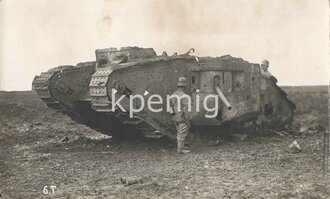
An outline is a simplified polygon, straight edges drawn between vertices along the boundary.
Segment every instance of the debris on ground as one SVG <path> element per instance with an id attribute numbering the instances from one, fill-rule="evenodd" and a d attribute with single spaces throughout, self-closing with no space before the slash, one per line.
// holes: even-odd
<path id="1" fill-rule="evenodd" d="M 232 134 L 232 137 L 233 141 L 244 141 L 247 137 L 247 135 L 245 134 Z"/>
<path id="2" fill-rule="evenodd" d="M 294 152 L 301 152 L 302 150 L 299 144 L 295 139 L 289 146 L 290 149 Z"/>
<path id="3" fill-rule="evenodd" d="M 61 142 L 68 142 L 70 140 L 68 139 L 70 138 L 66 137 L 62 139 Z"/>
<path id="4" fill-rule="evenodd" d="M 207 145 L 210 146 L 215 146 L 221 143 L 219 142 L 221 141 L 219 137 L 215 137 L 217 138 L 210 139 L 207 141 Z"/>
<path id="5" fill-rule="evenodd" d="M 143 178 L 139 177 L 129 177 L 127 178 L 122 178 L 120 179 L 121 183 L 125 185 L 125 186 L 129 186 L 130 185 L 143 183 Z"/>

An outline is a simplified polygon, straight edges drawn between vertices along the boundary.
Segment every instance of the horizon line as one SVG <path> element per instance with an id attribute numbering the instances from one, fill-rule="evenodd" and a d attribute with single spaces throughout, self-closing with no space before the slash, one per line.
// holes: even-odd
<path id="1" fill-rule="evenodd" d="M 280 87 L 316 87 L 325 86 L 329 87 L 330 86 L 325 84 L 323 85 L 277 85 Z M 32 91 L 32 89 L 30 90 L 0 90 L 0 92 L 21 92 Z"/>

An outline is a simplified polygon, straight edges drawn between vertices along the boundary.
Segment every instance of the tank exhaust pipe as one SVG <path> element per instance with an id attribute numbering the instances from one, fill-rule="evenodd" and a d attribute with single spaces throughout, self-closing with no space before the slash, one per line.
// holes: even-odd
<path id="1" fill-rule="evenodd" d="M 219 97 L 223 103 L 224 103 L 228 110 L 231 110 L 232 108 L 230 104 L 225 96 L 221 90 L 219 86 L 215 86 L 215 89 Z"/>

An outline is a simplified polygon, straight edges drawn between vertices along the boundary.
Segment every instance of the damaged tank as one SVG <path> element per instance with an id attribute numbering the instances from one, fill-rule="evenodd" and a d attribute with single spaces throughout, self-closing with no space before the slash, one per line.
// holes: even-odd
<path id="1" fill-rule="evenodd" d="M 293 119 L 295 106 L 287 97 L 286 93 L 278 86 L 276 78 L 264 79 L 260 74 L 260 65 L 227 55 L 219 57 L 200 57 L 191 55 L 195 49 L 190 49 L 186 54 L 168 56 L 166 52 L 159 56 L 152 48 L 124 47 L 120 49 L 112 48 L 95 50 L 96 60 L 88 62 L 79 63 L 75 66 L 67 65 L 53 68 L 35 77 L 32 84 L 32 88 L 39 98 L 46 103 L 48 107 L 61 111 L 77 122 L 84 124 L 105 134 L 119 137 L 126 136 L 142 135 L 146 137 L 159 138 L 164 136 L 175 139 L 176 135 L 175 127 L 170 115 L 166 110 L 166 103 L 160 104 L 154 104 L 154 109 L 163 109 L 159 112 L 154 112 L 146 108 L 134 113 L 134 117 L 130 117 L 128 112 L 130 96 L 140 94 L 146 99 L 155 93 L 161 96 L 162 101 L 166 101 L 166 96 L 176 91 L 178 78 L 182 76 L 187 77 L 188 85 L 186 92 L 192 99 L 192 109 L 190 114 L 192 131 L 197 134 L 206 135 L 211 132 L 217 134 L 223 133 L 228 126 L 244 127 L 255 124 L 262 118 L 262 122 L 270 128 L 280 128 L 291 123 Z M 204 117 L 208 112 L 203 105 L 203 99 L 210 94 L 219 95 L 217 117 L 209 118 Z M 126 96 L 121 101 L 121 105 L 126 111 L 118 107 L 113 108 L 112 93 L 114 89 L 119 94 Z M 207 100 L 209 107 L 215 104 L 216 100 Z M 266 81 L 266 87 L 261 85 Z"/>

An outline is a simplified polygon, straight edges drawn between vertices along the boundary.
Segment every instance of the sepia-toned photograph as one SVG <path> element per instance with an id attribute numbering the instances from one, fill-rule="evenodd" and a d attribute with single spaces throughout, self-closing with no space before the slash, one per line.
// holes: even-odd
<path id="1" fill-rule="evenodd" d="M 71 198 L 97 199 L 104 198 L 273 198 L 330 198 L 329 131 L 330 114 L 329 81 L 330 68 L 329 49 L 329 2 L 324 0 L 100 0 L 0 0 L 0 199 Z"/>

